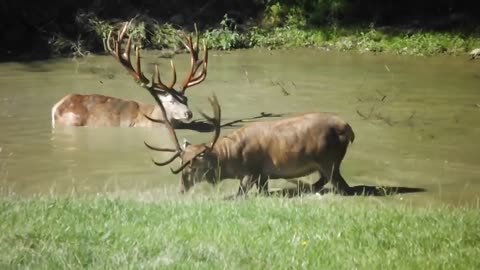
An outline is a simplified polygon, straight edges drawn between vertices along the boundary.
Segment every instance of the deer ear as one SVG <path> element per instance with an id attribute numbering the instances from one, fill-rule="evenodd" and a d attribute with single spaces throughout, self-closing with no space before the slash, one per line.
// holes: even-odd
<path id="1" fill-rule="evenodd" d="M 184 151 L 190 144 L 191 146 L 191 143 L 190 143 L 185 139 L 183 140 L 183 144 L 182 147 Z"/>

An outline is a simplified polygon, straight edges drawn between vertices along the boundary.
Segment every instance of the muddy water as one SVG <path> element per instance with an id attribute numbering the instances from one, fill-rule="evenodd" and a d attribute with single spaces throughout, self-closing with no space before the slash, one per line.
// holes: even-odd
<path id="1" fill-rule="evenodd" d="M 480 64 L 460 58 L 443 57 L 425 58 L 329 53 L 311 49 L 283 51 L 264 51 L 254 50 L 225 53 L 211 53 L 208 77 L 204 83 L 188 90 L 191 106 L 209 111 L 206 97 L 215 91 L 222 105 L 224 122 L 255 117 L 263 112 L 284 115 L 306 111 L 328 111 L 337 113 L 350 122 L 356 133 L 356 140 L 347 153 L 342 169 L 344 176 L 351 185 L 373 185 L 424 188 L 427 192 L 392 196 L 384 200 L 406 200 L 421 204 L 433 204 L 441 202 L 457 205 L 475 205 L 479 203 L 480 181 Z M 150 98 L 110 56 L 91 56 L 78 62 L 67 59 L 29 63 L 0 63 L 0 179 L 1 195 L 16 194 L 27 196 L 37 194 L 86 194 L 105 193 L 136 197 L 160 197 L 175 194 L 178 178 L 171 175 L 168 169 L 154 166 L 150 161 L 152 153 L 143 146 L 143 139 L 158 145 L 169 144 L 164 129 L 154 130 L 126 128 L 69 128 L 52 130 L 50 111 L 53 104 L 68 93 L 96 93 L 150 102 Z M 143 61 L 149 71 L 154 63 L 159 63 L 165 78 L 170 74 L 167 59 L 158 58 L 154 52 L 147 52 Z M 202 194 L 218 191 L 233 192 L 236 182 L 228 181 L 216 188 L 204 184 L 198 185 L 193 193 Z M 211 134 L 181 130 L 178 135 L 194 142 L 209 141 Z M 186 55 L 178 55 L 174 59 L 182 79 L 189 61 Z M 274 181 L 273 188 L 288 184 Z M 314 181 L 317 176 L 309 176 L 305 181 Z"/>

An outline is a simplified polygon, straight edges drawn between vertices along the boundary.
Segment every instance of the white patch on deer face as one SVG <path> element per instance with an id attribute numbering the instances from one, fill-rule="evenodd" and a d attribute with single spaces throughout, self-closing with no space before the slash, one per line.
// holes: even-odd
<path id="1" fill-rule="evenodd" d="M 189 107 L 188 108 L 187 98 L 183 96 L 179 96 L 175 94 L 168 93 L 164 94 L 157 94 L 162 103 L 166 111 L 169 120 L 176 120 L 182 122 L 188 123 L 192 120 L 193 114 Z"/>

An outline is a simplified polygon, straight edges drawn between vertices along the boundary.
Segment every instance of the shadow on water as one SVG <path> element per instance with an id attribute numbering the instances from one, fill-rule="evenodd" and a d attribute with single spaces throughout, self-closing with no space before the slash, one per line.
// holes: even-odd
<path id="1" fill-rule="evenodd" d="M 349 193 L 340 195 L 347 196 L 390 196 L 400 194 L 426 192 L 427 190 L 422 188 L 406 187 L 384 186 L 378 186 L 359 185 L 350 187 Z M 308 185 L 304 186 L 299 185 L 299 186 L 291 188 L 286 188 L 279 190 L 273 191 L 269 191 L 270 195 L 278 195 L 290 198 L 297 197 L 309 194 L 318 194 L 322 195 L 333 192 L 332 188 L 326 188 L 324 187 L 318 190 L 313 188 Z"/>
<path id="2" fill-rule="evenodd" d="M 237 128 L 244 126 L 240 123 L 247 123 L 253 121 L 257 119 L 268 118 L 276 118 L 284 116 L 286 114 L 282 113 L 278 114 L 261 112 L 260 115 L 254 117 L 239 119 L 228 122 L 221 125 L 222 128 L 230 129 Z M 193 130 L 199 132 L 212 132 L 214 129 L 213 125 L 209 123 L 202 120 L 195 120 L 189 123 L 183 123 L 175 129 L 186 129 Z"/>

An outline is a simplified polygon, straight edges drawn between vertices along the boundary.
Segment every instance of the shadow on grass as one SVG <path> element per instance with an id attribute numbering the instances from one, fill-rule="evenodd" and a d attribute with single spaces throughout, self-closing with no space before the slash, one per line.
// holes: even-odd
<path id="1" fill-rule="evenodd" d="M 406 187 L 401 187 L 375 186 L 359 185 L 357 186 L 352 186 L 347 193 L 340 193 L 340 195 L 347 196 L 389 196 L 398 194 L 413 193 L 424 192 L 427 190 L 422 188 Z M 321 188 L 320 190 L 316 190 L 308 185 L 290 188 L 286 188 L 279 190 L 269 192 L 270 195 L 278 195 L 290 198 L 302 196 L 308 194 L 317 194 L 317 193 L 321 195 L 334 192 L 331 188 Z"/>
<path id="2" fill-rule="evenodd" d="M 277 118 L 286 115 L 282 113 L 280 114 L 269 113 L 261 112 L 260 115 L 253 117 L 241 119 L 234 120 L 223 124 L 220 127 L 228 129 L 238 128 L 243 127 L 244 123 L 253 122 L 257 119 L 268 118 Z M 213 125 L 209 123 L 202 120 L 195 120 L 189 123 L 182 123 L 175 129 L 186 129 L 193 130 L 199 132 L 212 132 L 214 129 Z"/>

